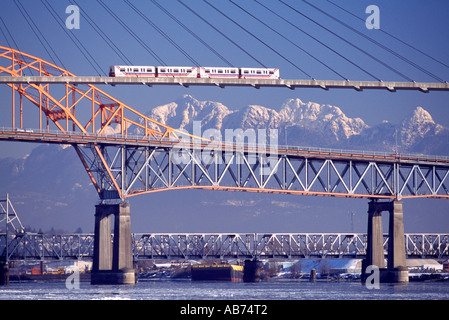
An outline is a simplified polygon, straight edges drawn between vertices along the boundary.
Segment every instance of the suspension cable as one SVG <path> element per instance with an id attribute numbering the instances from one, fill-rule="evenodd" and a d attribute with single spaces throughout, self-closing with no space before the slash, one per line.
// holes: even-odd
<path id="1" fill-rule="evenodd" d="M 225 58 L 207 43 L 202 39 L 194 32 L 184 24 L 172 14 L 156 1 L 154 0 L 150 0 L 157 6 L 167 15 L 180 26 L 194 37 L 225 63 L 229 66 L 232 67 L 234 66 Z"/>
<path id="2" fill-rule="evenodd" d="M 381 64 L 390 70 L 394 72 L 411 82 L 414 81 L 398 71 L 372 55 L 371 54 L 352 43 L 328 28 L 319 23 L 314 20 L 288 4 L 281 0 L 277 0 L 289 8 L 310 21 L 327 31 L 346 43 L 368 56 L 372 59 Z M 382 80 L 377 77 L 376 77 L 378 81 Z"/>
<path id="3" fill-rule="evenodd" d="M 19 50 L 20 53 L 16 53 L 21 57 L 24 62 L 26 58 L 22 55 L 21 51 L 15 39 L 14 38 L 6 25 L 5 20 L 4 22 L 1 16 L 0 19 L 5 27 L 5 29 L 15 46 L 16 50 Z M 1 29 L 2 31 L 3 36 L 4 36 L 9 47 L 12 48 L 6 35 L 3 31 L 3 29 Z M 24 75 L 26 75 L 26 70 L 30 70 L 31 74 L 33 74 L 32 71 L 32 69 L 24 69 L 23 72 Z"/>
<path id="4" fill-rule="evenodd" d="M 303 0 L 303 2 L 314 8 L 327 16 L 337 22 L 371 42 L 376 45 L 405 62 L 409 64 L 424 73 L 425 73 L 436 80 L 441 82 L 445 82 L 442 79 L 430 72 L 398 53 L 375 40 L 352 27 L 347 24 L 339 19 L 327 13 L 321 9 L 307 1 Z"/>
<path id="5" fill-rule="evenodd" d="M 172 39 L 161 29 L 155 24 L 137 8 L 127 0 L 124 0 L 126 4 L 127 4 L 151 26 L 169 42 L 180 52 L 189 60 L 196 66 L 200 66 L 200 64 L 181 47 Z"/>
<path id="6" fill-rule="evenodd" d="M 195 11 L 188 6 L 188 5 L 184 3 L 180 0 L 177 1 L 184 6 L 187 9 L 201 20 L 204 22 L 225 38 L 242 51 L 263 67 L 266 68 L 266 66 L 260 61 L 243 48 L 233 40 L 217 28 L 214 26 Z"/>
<path id="7" fill-rule="evenodd" d="M 152 49 L 125 24 L 108 6 L 100 0 L 98 0 L 98 1 L 103 8 L 123 27 L 142 47 L 148 51 L 153 58 L 157 60 L 160 65 L 166 66 L 166 64 Z"/>
<path id="8" fill-rule="evenodd" d="M 298 66 L 280 53 L 265 42 L 255 35 L 242 26 L 234 20 L 217 8 L 207 1 L 207 0 L 203 0 L 203 1 L 225 17 L 232 22 L 242 29 L 244 31 L 260 42 L 268 48 L 274 52 L 289 63 L 294 67 L 309 77 L 313 79 L 312 76 Z"/>
<path id="9" fill-rule="evenodd" d="M 339 73 L 328 65 L 323 62 L 301 47 L 270 26 L 260 19 L 256 17 L 256 16 L 249 12 L 245 9 L 231 0 L 229 0 L 230 2 L 236 6 L 256 20 L 258 21 L 266 27 L 277 34 L 285 40 L 287 41 L 306 54 L 336 74 L 340 77 L 344 79 L 347 79 Z"/>
<path id="10" fill-rule="evenodd" d="M 86 10 L 83 11 L 83 16 L 85 16 L 87 21 L 91 26 L 100 36 L 117 55 L 117 56 L 128 64 L 128 65 L 132 65 L 132 64 L 125 54 L 121 51 L 119 47 L 117 47 L 113 41 L 107 36 L 95 22 L 88 14 Z M 69 0 L 72 2 L 76 5 L 81 8 L 75 0 Z"/>
<path id="11" fill-rule="evenodd" d="M 273 14 L 275 15 L 296 29 L 306 35 L 337 55 L 349 63 L 353 65 L 371 77 L 377 79 L 377 77 L 354 62 L 350 60 L 346 57 L 331 47 L 327 45 L 323 42 L 309 33 L 300 28 L 296 25 L 291 22 L 280 15 L 273 10 L 261 3 L 257 0 L 253 0 L 257 3 L 262 6 Z M 346 80 L 348 80 L 347 77 Z"/>
<path id="12" fill-rule="evenodd" d="M 58 15 L 54 9 L 47 1 L 48 0 L 41 0 L 41 1 L 59 25 L 72 41 L 93 68 L 101 77 L 101 72 L 100 72 L 86 55 L 86 52 L 98 67 L 100 71 L 101 70 L 102 70 L 101 66 L 98 63 L 75 35 L 73 35 L 67 31 L 67 29 L 63 22 L 60 19 Z"/>
<path id="13" fill-rule="evenodd" d="M 57 60 L 62 67 L 66 68 L 61 60 L 38 27 L 37 26 L 25 8 L 21 3 L 16 0 L 13 1 L 21 13 L 27 23 L 49 56 L 52 61 L 55 65 L 59 65 L 56 61 Z M 46 48 L 49 48 L 52 52 L 51 54 L 50 51 Z M 55 60 L 54 55 L 57 59 Z M 44 43 L 45 41 L 46 45 Z"/>
<path id="14" fill-rule="evenodd" d="M 382 28 L 378 30 L 381 30 L 379 31 L 387 35 L 414 50 L 429 58 L 438 63 L 446 67 L 447 68 L 449 68 L 449 65 L 431 56 L 425 52 L 421 50 L 399 38 L 388 32 L 383 28 Z M 362 21 L 366 21 L 353 13 L 339 5 L 335 3 L 330 0 L 327 0 L 328 2 L 342 10 L 356 18 Z"/>
<path id="15" fill-rule="evenodd" d="M 20 51 L 19 47 L 11 33 L 3 19 L 0 16 L 0 19 L 3 24 L 5 28 L 5 29 L 9 35 L 12 40 L 14 44 L 16 49 Z M 8 44 L 11 49 L 12 47 L 9 42 L 6 36 L 3 31 L 2 29 L 2 33 L 3 33 Z"/>

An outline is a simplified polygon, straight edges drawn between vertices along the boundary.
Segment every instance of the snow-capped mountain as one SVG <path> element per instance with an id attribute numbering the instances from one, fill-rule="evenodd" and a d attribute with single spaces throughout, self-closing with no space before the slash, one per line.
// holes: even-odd
<path id="1" fill-rule="evenodd" d="M 213 128 L 222 129 L 223 119 L 233 112 L 219 102 L 205 101 L 199 101 L 188 95 L 184 95 L 183 97 L 175 101 L 155 108 L 146 113 L 146 115 L 159 122 L 178 129 L 183 129 L 189 132 L 192 132 L 193 121 L 201 121 L 202 127 L 206 129 Z"/>
<path id="2" fill-rule="evenodd" d="M 154 108 L 147 114 L 156 120 L 167 125 L 192 132 L 193 121 L 201 121 L 202 129 L 214 128 L 219 130 L 230 129 L 278 129 L 279 144 L 371 150 L 375 151 L 408 152 L 449 155 L 449 129 L 437 124 L 426 110 L 418 106 L 398 124 L 394 124 L 387 121 L 371 127 L 359 118 L 349 118 L 339 107 L 311 102 L 304 102 L 299 99 L 289 99 L 277 111 L 260 105 L 250 105 L 241 110 L 233 111 L 222 103 L 210 101 L 199 101 L 189 95 L 185 95 L 174 102 Z"/>

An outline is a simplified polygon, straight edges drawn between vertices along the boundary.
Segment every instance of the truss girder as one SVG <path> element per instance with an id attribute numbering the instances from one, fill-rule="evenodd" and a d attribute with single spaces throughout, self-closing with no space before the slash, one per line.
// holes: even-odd
<path id="1" fill-rule="evenodd" d="M 254 148 L 247 146 L 227 148 L 226 144 L 220 145 L 225 151 L 210 148 L 206 150 L 174 148 L 177 143 L 186 142 L 193 146 L 197 142 L 211 145 L 212 141 L 168 126 L 144 115 L 91 84 L 57 83 L 50 81 L 46 83 L 7 83 L 12 89 L 12 135 L 7 139 L 18 139 L 23 128 L 22 116 L 30 111 L 22 104 L 26 99 L 35 106 L 33 119 L 38 132 L 31 131 L 35 138 L 34 142 L 72 143 L 75 148 L 101 199 L 122 199 L 143 193 L 176 188 L 194 188 L 315 195 L 368 198 L 389 198 L 424 197 L 449 198 L 448 180 L 449 172 L 447 159 L 439 165 L 433 165 L 414 159 L 402 162 L 397 155 L 382 156 L 389 162 L 369 161 L 363 153 L 358 155 L 365 160 L 350 160 L 342 154 L 338 157 L 296 156 L 289 154 L 290 149 L 285 153 L 266 155 L 266 145 Z M 54 80 L 77 76 L 68 71 L 37 57 L 0 45 L 0 76 L 21 77 L 29 74 Z M 116 145 L 76 142 L 68 142 L 57 134 L 59 141 L 49 137 L 51 122 L 55 125 L 59 132 L 71 139 L 85 140 L 89 138 L 96 140 L 118 135 L 124 143 Z M 141 146 L 143 142 L 151 140 L 170 147 L 163 148 Z M 299 154 L 304 150 L 291 149 Z M 138 146 L 129 144 L 134 139 Z M 308 154 L 320 154 L 312 150 Z"/>
<path id="2" fill-rule="evenodd" d="M 366 248 L 367 238 L 366 234 L 348 233 L 276 233 L 272 234 L 252 233 L 208 233 L 198 234 L 184 233 L 178 234 L 170 233 L 166 234 L 156 233 L 152 234 L 136 233 L 131 235 L 134 260 L 145 259 L 231 259 L 235 258 L 246 259 L 261 259 L 284 258 L 288 259 L 311 258 L 364 258 L 366 254 Z M 68 260 L 89 259 L 93 257 L 94 234 L 70 234 L 54 235 L 30 233 L 21 234 L 0 234 L 0 254 L 3 259 L 14 260 Z M 449 257 L 449 234 L 405 234 L 406 256 L 410 258 L 436 258 L 440 259 Z M 386 256 L 388 249 L 388 235 L 384 235 L 384 251 Z"/>
<path id="3" fill-rule="evenodd" d="M 195 188 L 217 190 L 282 193 L 305 195 L 387 199 L 422 197 L 449 198 L 449 168 L 448 164 L 384 162 L 343 159 L 335 159 L 331 156 L 315 158 L 284 154 L 270 155 L 244 152 L 236 150 L 226 152 L 221 149 L 181 149 L 174 145 L 170 147 L 111 145 L 74 145 L 89 175 L 100 194 L 101 199 L 132 197 L 136 195 L 170 189 Z"/>
<path id="4" fill-rule="evenodd" d="M 50 79 L 49 83 L 23 83 L 17 84 L 8 82 L 5 84 L 12 88 L 12 129 L 23 129 L 24 115 L 33 114 L 36 129 L 50 131 L 52 122 L 61 132 L 77 132 L 85 134 L 102 134 L 107 135 L 112 133 L 128 134 L 128 129 L 132 126 L 134 134 L 138 134 L 142 138 L 149 137 L 159 140 L 169 139 L 179 141 L 180 137 L 201 140 L 201 137 L 195 137 L 183 131 L 172 128 L 141 113 L 115 98 L 92 84 L 83 84 L 77 85 L 66 82 L 58 83 L 52 83 L 51 79 L 69 76 L 76 77 L 73 73 L 42 59 L 14 49 L 0 46 L 0 76 L 19 77 L 31 74 Z M 38 108 L 38 115 L 36 116 L 36 109 L 28 108 L 23 104 L 25 99 Z M 17 99 L 20 103 L 16 108 Z M 19 99 L 15 98 L 18 92 Z"/>

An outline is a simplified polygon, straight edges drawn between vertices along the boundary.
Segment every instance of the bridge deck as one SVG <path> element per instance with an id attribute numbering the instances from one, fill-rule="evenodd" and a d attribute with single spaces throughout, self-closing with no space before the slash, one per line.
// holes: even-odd
<path id="1" fill-rule="evenodd" d="M 229 86 L 244 86 L 257 88 L 266 87 L 282 87 L 291 89 L 300 88 L 321 88 L 326 90 L 346 88 L 361 91 L 365 89 L 385 89 L 394 92 L 398 90 L 419 90 L 423 92 L 428 92 L 432 90 L 449 91 L 449 83 L 403 82 L 363 81 L 316 80 L 276 79 L 236 79 L 216 78 L 212 79 L 206 78 L 185 78 L 181 77 L 165 78 L 139 77 L 110 77 L 80 76 L 76 77 L 62 76 L 58 77 L 54 76 L 24 76 L 20 77 L 12 76 L 0 76 L 0 83 L 36 83 L 82 84 L 131 85 L 145 85 L 149 86 L 158 85 L 179 85 L 187 87 L 192 86 L 217 86 L 223 88 Z"/>
<path id="2" fill-rule="evenodd" d="M 44 131 L 40 131 L 36 129 L 22 129 L 0 128 L 0 140 L 43 143 L 72 144 L 92 144 L 90 143 L 118 146 L 117 145 L 142 147 L 179 148 L 197 149 L 206 150 L 241 151 L 255 154 L 259 153 L 270 154 L 270 152 L 275 152 L 279 155 L 295 156 L 313 158 L 319 158 L 339 160 L 368 161 L 377 161 L 387 163 L 419 163 L 436 164 L 445 166 L 449 166 L 449 157 L 417 154 L 394 154 L 386 152 L 382 152 L 358 150 L 351 150 L 324 148 L 303 147 L 297 146 L 269 146 L 260 150 L 257 146 L 243 145 L 236 144 L 229 146 L 224 143 L 184 143 L 167 139 L 162 140 L 152 139 L 147 137 L 114 135 L 95 135 L 78 132 Z"/>

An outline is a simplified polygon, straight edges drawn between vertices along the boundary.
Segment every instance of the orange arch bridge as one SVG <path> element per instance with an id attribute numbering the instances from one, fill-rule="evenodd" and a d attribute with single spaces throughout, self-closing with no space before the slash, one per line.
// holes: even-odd
<path id="1" fill-rule="evenodd" d="M 234 136 L 223 142 L 218 132 L 213 138 L 194 135 L 169 127 L 146 116 L 92 85 L 74 85 L 72 81 L 64 84 L 44 80 L 75 75 L 41 59 L 6 47 L 0 47 L 0 76 L 10 75 L 13 79 L 30 73 L 42 81 L 30 83 L 6 82 L 12 90 L 11 128 L 0 128 L 0 140 L 70 144 L 74 147 L 97 191 L 103 203 L 96 207 L 92 283 L 133 283 L 130 211 L 126 198 L 156 191 L 187 188 L 360 198 L 369 199 L 366 264 L 381 268 L 381 281 L 394 282 L 409 281 L 406 269 L 402 203 L 397 199 L 425 197 L 449 199 L 449 158 L 424 156 L 280 146 L 271 142 L 267 145 L 266 136 L 253 145 L 233 143 L 245 132 L 234 130 Z M 385 269 L 381 214 L 384 210 L 390 213 L 389 228 L 388 265 Z M 34 119 L 33 129 L 24 129 L 24 119 Z M 111 215 L 115 215 L 114 240 L 111 244 Z M 112 199 L 120 202 L 106 202 Z"/>
<path id="2" fill-rule="evenodd" d="M 8 140 L 68 144 L 74 147 L 101 199 L 122 199 L 146 193 L 172 189 L 194 188 L 216 190 L 240 191 L 379 199 L 415 198 L 420 197 L 449 198 L 449 158 L 411 155 L 397 155 L 385 153 L 279 146 L 275 143 L 267 145 L 265 140 L 253 145 L 223 142 L 219 139 L 211 140 L 169 127 L 146 116 L 93 85 L 45 83 L 7 83 L 12 89 L 11 128 L 2 128 L 0 138 Z M 70 72 L 37 57 L 12 49 L 0 46 L 0 76 L 9 75 L 13 77 L 33 75 L 45 78 L 76 76 Z M 24 130 L 23 121 L 28 117 L 34 120 L 33 129 Z M 30 102 L 35 108 L 29 108 Z"/>

